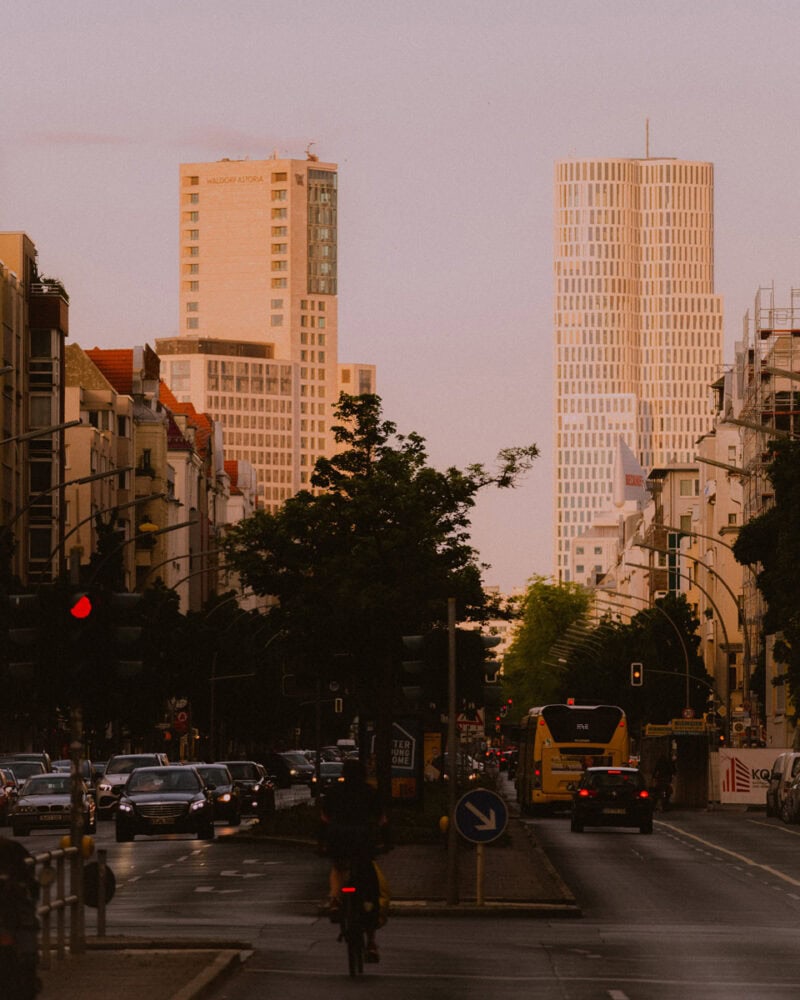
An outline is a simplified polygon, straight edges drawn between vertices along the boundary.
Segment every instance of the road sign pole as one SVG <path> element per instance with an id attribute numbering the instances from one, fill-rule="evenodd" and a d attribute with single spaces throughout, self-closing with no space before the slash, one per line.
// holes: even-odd
<path id="1" fill-rule="evenodd" d="M 476 900 L 477 906 L 484 906 L 484 895 L 485 867 L 484 846 L 483 842 L 476 845 Z"/>

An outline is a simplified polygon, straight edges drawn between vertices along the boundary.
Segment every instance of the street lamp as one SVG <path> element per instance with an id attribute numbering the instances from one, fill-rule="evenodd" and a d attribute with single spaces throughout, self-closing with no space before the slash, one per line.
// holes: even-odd
<path id="1" fill-rule="evenodd" d="M 30 440 L 68 429 L 72 427 L 83 425 L 81 419 L 75 419 L 69 421 L 43 428 L 36 429 L 7 438 L 0 441 L 0 446 L 4 446 L 8 444 Z"/>

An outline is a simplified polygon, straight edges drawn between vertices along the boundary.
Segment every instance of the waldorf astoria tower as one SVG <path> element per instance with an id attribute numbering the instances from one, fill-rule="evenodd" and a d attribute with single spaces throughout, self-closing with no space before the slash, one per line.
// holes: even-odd
<path id="1" fill-rule="evenodd" d="M 223 425 L 226 457 L 250 463 L 256 469 L 265 508 L 275 510 L 292 494 L 308 485 L 316 458 L 333 453 L 332 414 L 340 389 L 354 395 L 375 391 L 375 367 L 338 362 L 338 168 L 308 153 L 306 159 L 279 159 L 276 154 L 269 160 L 234 160 L 181 164 L 179 179 L 179 336 L 156 341 L 167 381 L 178 401 L 191 401 Z"/>
<path id="2" fill-rule="evenodd" d="M 707 162 L 649 159 L 562 160 L 555 167 L 554 301 L 555 427 L 555 577 L 568 582 L 571 539 L 588 528 L 594 516 L 612 505 L 614 455 L 621 436 L 647 474 L 654 468 L 693 463 L 696 439 L 708 430 L 712 411 L 711 385 L 719 375 L 722 362 L 722 301 L 714 292 L 713 165 Z"/>

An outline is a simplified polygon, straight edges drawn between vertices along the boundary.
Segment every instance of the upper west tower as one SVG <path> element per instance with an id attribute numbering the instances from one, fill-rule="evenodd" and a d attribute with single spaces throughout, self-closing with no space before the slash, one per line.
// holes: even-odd
<path id="1" fill-rule="evenodd" d="M 324 331 L 324 340 L 335 368 L 337 325 L 337 272 L 338 176 L 336 164 L 274 157 L 266 161 L 226 159 L 211 163 L 183 163 L 180 168 L 180 332 L 214 338 L 273 342 L 276 355 L 298 360 L 303 331 Z"/>
<path id="2" fill-rule="evenodd" d="M 710 388 L 722 364 L 722 302 L 714 292 L 713 208 L 714 184 L 712 163 L 667 159 L 560 160 L 555 167 L 554 299 L 555 363 L 555 573 L 557 580 L 569 580 L 570 540 L 587 528 L 595 515 L 612 504 L 614 455 L 620 435 L 647 472 L 659 466 L 693 463 L 696 439 L 708 430 L 712 408 Z"/>

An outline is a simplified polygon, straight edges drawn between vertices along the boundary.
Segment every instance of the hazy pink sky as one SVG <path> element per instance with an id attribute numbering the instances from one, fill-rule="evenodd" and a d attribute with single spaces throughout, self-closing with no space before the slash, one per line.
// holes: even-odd
<path id="1" fill-rule="evenodd" d="M 38 246 L 41 271 L 63 279 L 71 297 L 71 339 L 85 347 L 133 346 L 177 333 L 177 181 L 180 162 L 279 155 L 302 157 L 309 141 L 320 158 L 340 164 L 340 351 L 342 359 L 375 362 L 386 418 L 427 438 L 431 463 L 440 468 L 492 461 L 502 447 L 537 442 L 543 454 L 518 490 L 484 496 L 475 512 L 473 542 L 490 568 L 484 582 L 510 589 L 552 569 L 552 184 L 554 160 L 565 157 L 644 156 L 646 118 L 650 119 L 650 155 L 710 160 L 716 167 L 716 289 L 725 302 L 726 363 L 758 287 L 774 283 L 779 303 L 798 285 L 798 129 L 800 3 L 595 0 L 457 0 L 300 0 L 290 3 L 267 0 L 39 0 L 6 8 L 2 24 L 0 178 L 0 230 L 25 230 Z"/>

